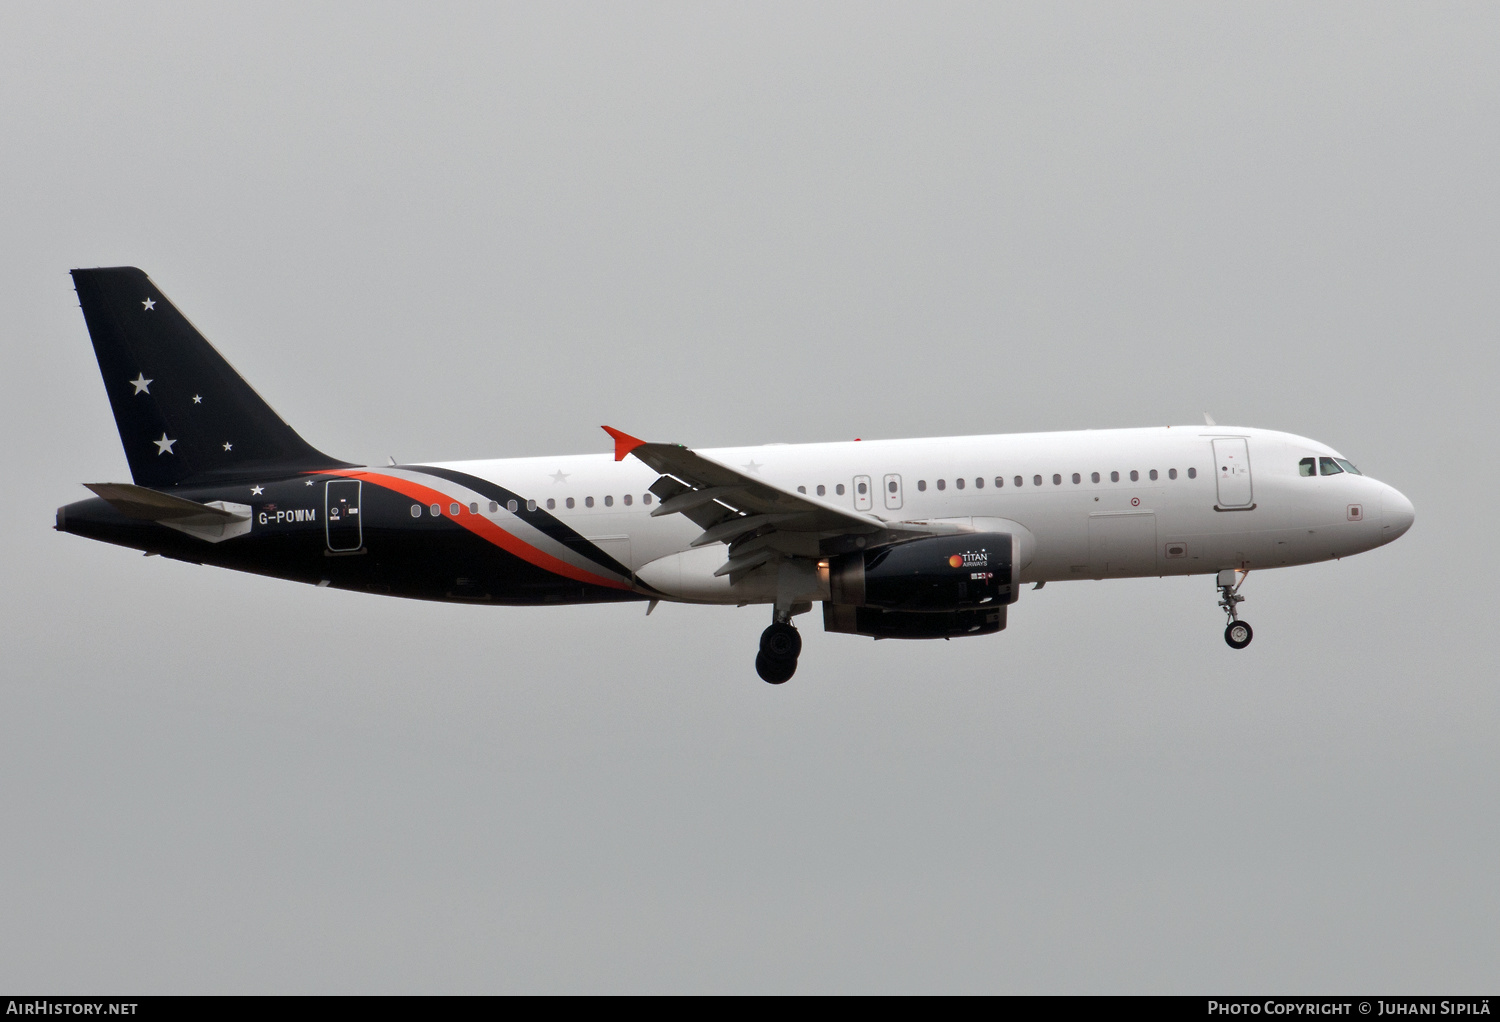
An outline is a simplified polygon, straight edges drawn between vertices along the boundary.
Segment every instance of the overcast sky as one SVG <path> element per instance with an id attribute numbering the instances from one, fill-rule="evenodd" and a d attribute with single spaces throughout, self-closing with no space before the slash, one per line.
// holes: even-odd
<path id="1" fill-rule="evenodd" d="M 1500 268 L 1500 5 L 840 4 L 0 5 L 0 244 L 6 481 L 0 489 L 0 989 L 48 992 L 978 991 L 982 992 L 1493 992 L 1500 973 L 1495 507 Z M 351 461 L 451 459 L 609 451 L 600 423 L 693 446 L 1195 423 L 1201 416 L 1317 437 L 1411 497 L 1418 520 L 1399 543 L 1348 560 L 1252 575 L 1244 590 L 1254 645 L 1229 651 L 1210 578 L 1065 583 L 1025 592 L 1000 635 L 932 644 L 823 634 L 813 614 L 798 676 L 772 689 L 751 666 L 765 608 L 441 606 L 325 590 L 166 561 L 51 531 L 54 507 L 88 496 L 80 483 L 130 478 L 67 270 L 138 264 L 311 444 Z"/>

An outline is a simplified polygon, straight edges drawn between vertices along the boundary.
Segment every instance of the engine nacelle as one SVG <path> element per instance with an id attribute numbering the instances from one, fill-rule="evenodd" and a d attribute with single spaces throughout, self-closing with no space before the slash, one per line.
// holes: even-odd
<path id="1" fill-rule="evenodd" d="M 1019 541 L 1012 533 L 970 533 L 960 535 L 931 537 L 849 554 L 831 560 L 829 566 L 830 603 L 837 605 L 877 608 L 887 611 L 924 614 L 993 609 L 1013 603 L 1018 595 Z"/>

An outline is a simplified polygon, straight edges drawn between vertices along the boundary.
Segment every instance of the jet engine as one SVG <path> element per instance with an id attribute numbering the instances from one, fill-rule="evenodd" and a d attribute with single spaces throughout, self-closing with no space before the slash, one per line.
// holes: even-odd
<path id="1" fill-rule="evenodd" d="M 1006 607 L 1018 597 L 1020 550 L 1019 537 L 1008 533 L 967 533 L 962 535 L 931 537 L 835 557 L 828 562 L 830 600 L 824 604 L 824 630 L 866 635 L 878 638 L 944 638 L 997 632 L 1006 626 Z"/>

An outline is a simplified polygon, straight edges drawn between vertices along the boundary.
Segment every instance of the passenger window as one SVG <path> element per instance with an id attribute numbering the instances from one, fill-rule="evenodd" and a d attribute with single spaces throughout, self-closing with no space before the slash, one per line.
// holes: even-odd
<path id="1" fill-rule="evenodd" d="M 439 504 L 435 503 L 430 506 L 430 513 L 433 517 L 437 517 L 441 515 L 441 509 Z"/>
<path id="2" fill-rule="evenodd" d="M 1052 480 L 1054 485 L 1061 485 L 1062 481 L 1062 478 L 1060 474 L 1053 474 Z"/>
<path id="3" fill-rule="evenodd" d="M 805 495 L 807 492 L 805 485 L 799 485 L 797 488 L 797 492 Z"/>
<path id="4" fill-rule="evenodd" d="M 565 501 L 565 507 L 570 510 L 575 508 L 575 498 L 569 497 Z"/>
<path id="5" fill-rule="evenodd" d="M 607 507 L 613 507 L 613 499 L 612 495 L 606 495 L 604 498 L 604 505 Z"/>
<path id="6" fill-rule="evenodd" d="M 1177 479 L 1177 469 L 1173 468 L 1169 470 L 1168 475 L 1169 479 L 1173 480 Z"/>
<path id="7" fill-rule="evenodd" d="M 629 494 L 625 494 L 622 498 L 622 500 L 625 506 L 631 506 L 633 502 L 633 495 Z"/>
<path id="8" fill-rule="evenodd" d="M 479 508 L 477 502 L 470 502 L 469 509 L 471 514 L 479 514 Z"/>
<path id="9" fill-rule="evenodd" d="M 546 506 L 548 510 L 554 510 L 556 507 L 556 500 L 552 498 L 548 498 L 546 502 Z"/>
<path id="10" fill-rule="evenodd" d="M 946 481 L 943 479 L 938 479 L 936 482 L 936 488 L 940 491 L 946 490 Z"/>
<path id="11" fill-rule="evenodd" d="M 513 499 L 507 502 L 507 510 L 512 513 L 518 512 L 519 508 L 518 501 Z"/>
<path id="12" fill-rule="evenodd" d="M 1353 464 L 1346 459 L 1338 458 L 1336 461 L 1344 470 L 1352 474 L 1359 475 L 1363 475 Z"/>
<path id="13" fill-rule="evenodd" d="M 591 496 L 586 496 L 584 500 L 584 504 L 586 508 L 594 508 L 594 498 Z"/>
<path id="14" fill-rule="evenodd" d="M 494 501 L 489 501 L 489 510 L 491 513 L 495 513 L 499 511 L 499 504 Z"/>
<path id="15" fill-rule="evenodd" d="M 1043 481 L 1042 476 L 1038 474 L 1039 475 L 1034 475 L 1033 480 L 1035 486 L 1041 486 Z"/>
<path id="16" fill-rule="evenodd" d="M 1017 487 L 1023 487 L 1023 477 L 1018 475 L 1014 477 L 1014 485 Z"/>
<path id="17" fill-rule="evenodd" d="M 917 485 L 917 489 L 921 492 L 925 492 L 927 485 L 925 480 L 918 480 Z"/>
<path id="18" fill-rule="evenodd" d="M 461 506 L 455 502 L 450 504 L 449 511 L 450 515 L 457 516 L 461 513 Z"/>
<path id="19" fill-rule="evenodd" d="M 984 481 L 983 477 L 976 477 L 974 482 L 975 488 L 984 488 Z"/>
<path id="20" fill-rule="evenodd" d="M 1100 473 L 1094 471 L 1091 475 L 1091 482 L 1096 484 L 1100 482 L 1101 478 Z"/>
<path id="21" fill-rule="evenodd" d="M 1077 484 L 1081 484 L 1081 475 L 1078 473 L 1073 473 L 1071 477 L 1072 483 Z"/>
<path id="22" fill-rule="evenodd" d="M 898 489 L 898 485 L 896 481 L 893 480 L 887 483 L 888 492 L 892 494 L 896 493 Z"/>
<path id="23" fill-rule="evenodd" d="M 835 494 L 840 496 L 845 494 L 845 488 L 844 484 L 836 484 L 835 490 Z"/>
<path id="24" fill-rule="evenodd" d="M 526 507 L 528 511 L 533 512 L 537 510 L 537 501 L 534 499 L 528 499 L 526 502 Z"/>
<path id="25" fill-rule="evenodd" d="M 1299 475 L 1305 477 L 1316 476 L 1316 458 L 1312 457 L 1308 457 L 1300 460 L 1299 465 Z"/>
<path id="26" fill-rule="evenodd" d="M 1139 474 L 1137 470 L 1130 470 L 1130 481 L 1135 482 L 1139 481 Z"/>
<path id="27" fill-rule="evenodd" d="M 857 484 L 857 493 L 862 496 L 866 494 L 868 489 L 866 482 L 861 482 Z M 941 483 L 938 488 L 942 489 Z"/>
<path id="28" fill-rule="evenodd" d="M 643 494 L 642 499 L 642 503 L 645 505 L 651 505 L 653 500 L 653 495 L 649 492 Z"/>
<path id="29" fill-rule="evenodd" d="M 824 484 L 819 484 L 816 488 L 816 494 L 821 497 L 826 495 L 826 488 Z"/>
<path id="30" fill-rule="evenodd" d="M 414 518 L 420 518 L 422 514 L 422 509 L 420 505 L 414 504 L 411 508 L 411 516 Z"/>
<path id="31" fill-rule="evenodd" d="M 1197 475 L 1196 468 L 1191 466 L 1187 471 L 1187 475 L 1189 479 L 1195 479 Z"/>
<path id="32" fill-rule="evenodd" d="M 1152 481 L 1158 481 L 1158 470 L 1152 469 L 1149 473 L 1149 479 Z"/>
<path id="33" fill-rule="evenodd" d="M 1328 457 L 1323 457 L 1319 459 L 1320 467 L 1320 475 L 1329 476 L 1342 473 L 1343 469 L 1336 463 L 1335 459 Z"/>
<path id="34" fill-rule="evenodd" d="M 1120 476 L 1118 471 L 1112 471 L 1110 474 L 1110 481 L 1116 483 L 1120 481 Z"/>
<path id="35" fill-rule="evenodd" d="M 956 488 L 961 490 L 965 488 L 965 478 L 960 477 L 955 480 L 955 484 Z"/>

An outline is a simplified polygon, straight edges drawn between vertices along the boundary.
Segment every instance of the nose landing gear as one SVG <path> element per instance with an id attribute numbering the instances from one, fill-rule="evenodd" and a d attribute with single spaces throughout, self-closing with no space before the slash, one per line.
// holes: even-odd
<path id="1" fill-rule="evenodd" d="M 1218 572 L 1216 585 L 1222 595 L 1218 605 L 1226 612 L 1228 622 L 1224 634 L 1225 641 L 1232 648 L 1238 650 L 1247 647 L 1253 638 L 1253 630 L 1249 624 L 1238 619 L 1237 605 L 1246 599 L 1237 593 L 1249 571 L 1241 572 L 1232 569 Z"/>
<path id="2" fill-rule="evenodd" d="M 761 635 L 759 651 L 756 658 L 756 671 L 763 680 L 771 684 L 783 684 L 794 675 L 802 646 L 800 634 L 790 621 L 774 621 Z"/>

